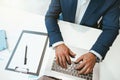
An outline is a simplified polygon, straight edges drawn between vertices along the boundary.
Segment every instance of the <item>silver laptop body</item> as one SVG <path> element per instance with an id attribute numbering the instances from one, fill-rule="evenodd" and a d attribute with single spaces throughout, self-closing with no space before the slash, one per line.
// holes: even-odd
<path id="1" fill-rule="evenodd" d="M 50 48 L 48 52 L 47 50 L 48 53 L 45 53 L 48 55 L 47 59 L 48 59 L 46 63 L 45 70 L 45 74 L 44 72 L 45 75 L 57 78 L 61 80 L 99 80 L 99 66 L 100 66 L 97 62 L 94 68 L 93 73 L 85 75 L 78 75 L 76 70 L 75 72 L 74 66 L 75 68 L 74 61 L 83 54 L 88 52 L 88 50 L 80 48 L 77 48 L 72 46 L 68 46 L 76 55 L 76 57 L 75 58 L 71 58 L 72 64 L 73 65 L 69 65 L 68 64 L 67 69 L 64 69 L 60 67 L 60 66 L 56 64 L 55 59 L 55 51 L 54 50 Z"/>

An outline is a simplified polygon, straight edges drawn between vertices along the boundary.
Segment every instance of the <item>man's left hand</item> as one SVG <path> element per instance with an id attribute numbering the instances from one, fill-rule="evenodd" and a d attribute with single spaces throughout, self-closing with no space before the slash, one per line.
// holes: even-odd
<path id="1" fill-rule="evenodd" d="M 80 65 L 76 66 L 75 70 L 76 68 L 78 70 L 78 74 L 87 74 L 92 72 L 95 64 L 96 62 L 96 56 L 93 54 L 89 52 L 79 57 L 75 62 L 75 63 L 79 63 L 80 61 Z"/>

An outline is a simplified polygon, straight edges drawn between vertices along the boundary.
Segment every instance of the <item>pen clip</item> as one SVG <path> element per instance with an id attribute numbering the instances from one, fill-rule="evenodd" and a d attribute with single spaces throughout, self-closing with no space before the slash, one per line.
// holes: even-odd
<path id="1" fill-rule="evenodd" d="M 29 69 L 27 68 L 23 68 L 16 66 L 15 69 L 16 72 L 25 73 L 27 74 L 29 71 Z"/>

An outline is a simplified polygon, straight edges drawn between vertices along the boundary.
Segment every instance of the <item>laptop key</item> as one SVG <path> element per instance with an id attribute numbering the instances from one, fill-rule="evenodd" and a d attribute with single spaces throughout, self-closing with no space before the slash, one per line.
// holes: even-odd
<path id="1" fill-rule="evenodd" d="M 60 72 L 66 74 L 73 76 L 74 76 L 88 80 L 92 80 L 93 75 L 92 77 L 93 73 L 87 74 L 81 74 L 79 75 L 77 70 L 75 69 L 74 69 L 77 64 L 76 64 L 72 61 L 71 65 L 67 65 L 67 69 L 63 68 L 57 64 L 56 63 L 55 59 L 53 62 L 52 69 L 54 71 Z"/>

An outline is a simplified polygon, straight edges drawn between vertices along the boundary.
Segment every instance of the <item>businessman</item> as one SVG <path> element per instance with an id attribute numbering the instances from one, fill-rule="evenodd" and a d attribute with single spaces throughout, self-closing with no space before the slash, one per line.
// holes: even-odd
<path id="1" fill-rule="evenodd" d="M 65 44 L 61 34 L 57 20 L 60 19 L 64 20 L 62 21 L 67 21 L 69 22 L 87 26 L 94 28 L 101 29 L 102 31 L 102 32 L 95 43 L 91 48 L 88 53 L 86 53 L 78 58 L 75 62 L 76 63 L 78 63 L 82 61 L 82 63 L 76 67 L 74 68 L 78 70 L 79 74 L 87 74 L 92 72 L 95 64 L 97 61 L 99 62 L 103 60 L 104 59 L 107 52 L 112 44 L 119 33 L 119 18 L 120 10 L 118 6 L 120 2 L 119 0 L 51 0 L 51 3 L 45 17 L 45 22 L 49 37 L 50 41 L 50 46 L 51 46 L 55 49 L 56 61 L 61 67 L 66 68 L 67 68 L 67 64 L 71 64 L 71 60 L 70 57 L 75 57 L 75 55 Z"/>

